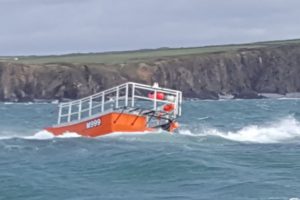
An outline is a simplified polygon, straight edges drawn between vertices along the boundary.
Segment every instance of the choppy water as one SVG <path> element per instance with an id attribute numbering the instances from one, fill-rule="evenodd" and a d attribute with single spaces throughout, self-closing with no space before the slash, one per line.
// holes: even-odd
<path id="1" fill-rule="evenodd" d="M 0 104 L 0 199 L 131 199 L 219 199 L 226 200 L 239 199 L 298 200 L 300 196 L 300 100 L 287 100 L 240 100 L 218 101 L 189 101 L 184 103 L 183 108 L 184 114 L 180 121 L 181 129 L 173 135 L 162 132 L 156 133 L 125 135 L 120 134 L 92 139 L 79 137 L 73 134 L 61 138 L 53 137 L 40 129 L 55 122 L 55 113 L 56 105 L 50 104 Z"/>

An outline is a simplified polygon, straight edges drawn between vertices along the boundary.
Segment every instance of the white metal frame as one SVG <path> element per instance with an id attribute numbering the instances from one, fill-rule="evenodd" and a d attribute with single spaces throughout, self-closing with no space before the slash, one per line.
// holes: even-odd
<path id="1" fill-rule="evenodd" d="M 171 103 L 175 105 L 175 109 L 167 116 L 175 118 L 181 115 L 182 92 L 180 91 L 146 85 L 132 82 L 129 82 L 124 84 L 111 88 L 90 96 L 81 99 L 59 104 L 59 107 L 57 124 L 70 123 L 76 121 L 80 121 L 88 119 L 92 116 L 96 115 L 100 115 L 106 112 L 110 109 L 105 106 L 108 104 L 114 104 L 114 110 L 117 111 L 122 108 L 136 108 L 138 102 L 143 101 L 148 101 L 153 102 L 153 107 L 149 110 L 156 112 L 160 112 L 162 108 L 158 107 L 159 103 L 167 104 Z M 149 93 L 153 93 L 156 98 L 157 93 L 162 93 L 165 95 L 173 96 L 175 101 L 168 100 L 166 99 L 162 100 L 155 98 L 150 98 L 148 96 Z M 85 112 L 89 113 L 85 116 L 83 116 L 84 111 Z M 87 104 L 89 106 L 86 108 L 82 108 Z M 124 106 L 120 107 L 122 101 Z M 77 107 L 74 111 L 73 106 Z M 144 91 L 144 94 L 141 94 L 141 91 Z M 72 116 L 76 116 L 73 120 Z M 97 101 L 97 104 L 93 103 Z M 101 99 L 101 102 L 98 100 Z M 97 113 L 92 112 L 96 111 Z"/>

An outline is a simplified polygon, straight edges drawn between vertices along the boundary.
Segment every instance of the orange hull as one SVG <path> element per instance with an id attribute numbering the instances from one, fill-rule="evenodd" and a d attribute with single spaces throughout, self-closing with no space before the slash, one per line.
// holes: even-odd
<path id="1" fill-rule="evenodd" d="M 80 135 L 88 137 L 96 137 L 104 135 L 115 132 L 141 132 L 153 130 L 147 127 L 147 117 L 132 114 L 122 113 L 113 112 L 102 116 L 89 119 L 82 121 L 66 124 L 62 124 L 57 126 L 50 127 L 45 129 L 57 136 L 63 134 L 67 132 L 74 132 Z"/>

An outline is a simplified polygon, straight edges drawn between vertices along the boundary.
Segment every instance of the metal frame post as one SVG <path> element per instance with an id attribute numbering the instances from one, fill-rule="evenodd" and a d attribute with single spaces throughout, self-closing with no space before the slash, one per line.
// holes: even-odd
<path id="1" fill-rule="evenodd" d="M 89 116 L 92 116 L 92 99 L 93 101 L 92 95 L 89 100 Z"/>
<path id="2" fill-rule="evenodd" d="M 175 111 L 173 115 L 174 115 L 175 118 L 177 114 L 178 116 L 179 112 L 179 99 L 180 95 L 179 92 L 176 92 L 175 105 Z"/>
<path id="3" fill-rule="evenodd" d="M 135 94 L 135 86 L 133 82 L 132 87 L 132 99 L 131 106 L 134 107 L 134 106 L 135 100 L 134 102 Z"/>
<path id="4" fill-rule="evenodd" d="M 115 103 L 115 107 L 118 108 L 119 106 L 119 87 L 117 87 L 116 90 L 116 94 Z"/>
<path id="5" fill-rule="evenodd" d="M 72 101 L 69 105 L 68 112 L 68 122 L 72 121 L 71 120 L 72 106 Z"/>
<path id="6" fill-rule="evenodd" d="M 125 107 L 129 106 L 128 105 L 128 84 L 126 84 L 125 93 Z"/>
<path id="7" fill-rule="evenodd" d="M 154 90 L 154 99 L 153 97 L 154 101 L 154 109 L 156 112 L 157 108 L 157 90 Z"/>
<path id="8" fill-rule="evenodd" d="M 58 119 L 57 123 L 60 124 L 61 123 L 61 119 L 62 107 L 60 103 L 59 108 L 58 115 Z"/>
<path id="9" fill-rule="evenodd" d="M 81 118 L 82 102 L 80 99 L 78 107 L 78 120 L 82 119 Z"/>
<path id="10" fill-rule="evenodd" d="M 105 97 L 105 93 L 102 93 L 102 99 L 101 108 L 101 112 L 104 112 L 104 103 Z"/>
<path id="11" fill-rule="evenodd" d="M 179 106 L 178 104 L 179 108 L 179 116 L 181 116 L 182 112 L 182 92 L 178 92 L 180 93 L 179 102 Z"/>

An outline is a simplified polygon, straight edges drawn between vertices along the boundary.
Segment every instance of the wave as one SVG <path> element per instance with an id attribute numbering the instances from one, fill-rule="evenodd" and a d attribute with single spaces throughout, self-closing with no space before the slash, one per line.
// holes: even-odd
<path id="1" fill-rule="evenodd" d="M 67 132 L 62 135 L 56 136 L 52 134 L 52 133 L 45 130 L 42 130 L 30 136 L 10 135 L 12 136 L 0 136 L 0 140 L 18 139 L 35 140 L 48 140 L 56 138 L 75 138 L 84 137 L 74 132 Z M 152 132 L 147 131 L 145 132 L 117 132 L 101 136 L 98 137 L 105 138 L 123 137 L 139 136 L 151 134 L 158 134 L 162 133 L 162 131 Z"/>
<path id="2" fill-rule="evenodd" d="M 126 136 L 124 137 L 129 136 L 129 137 L 132 136 L 140 136 L 152 134 L 159 134 L 163 132 L 162 130 L 158 130 L 154 132 L 147 131 L 141 132 L 116 132 L 108 134 L 101 136 L 98 137 L 104 138 L 102 137 L 108 138 L 113 137 L 111 138 L 115 137 Z"/>
<path id="3" fill-rule="evenodd" d="M 58 136 L 56 136 L 49 132 L 45 130 L 42 130 L 38 132 L 31 136 L 21 136 L 17 135 L 9 136 L 2 136 L 1 135 L 0 140 L 19 139 L 34 140 L 47 140 L 57 138 L 73 138 L 82 137 L 78 134 L 73 132 L 67 132 L 62 135 Z"/>
<path id="4" fill-rule="evenodd" d="M 59 104 L 59 101 L 57 100 L 51 100 L 53 101 L 46 100 L 44 101 L 40 100 L 42 101 L 23 102 L 0 102 L 0 104 L 9 105 L 36 105 L 51 104 Z"/>
<path id="5" fill-rule="evenodd" d="M 31 140 L 50 140 L 56 138 L 75 138 L 84 137 L 84 136 L 77 134 L 79 133 L 73 132 L 65 132 L 64 134 L 57 136 L 54 135 L 50 132 L 46 130 L 41 130 L 32 135 L 16 135 L 13 133 L 6 132 L 5 135 L 0 136 L 0 140 L 20 139 Z M 142 132 L 117 132 L 101 136 L 97 137 L 98 138 L 113 138 L 130 137 L 134 137 L 146 135 L 150 135 L 163 133 L 165 131 L 159 130 L 158 131 L 152 132 L 148 131 Z"/>
<path id="6" fill-rule="evenodd" d="M 174 136 L 179 135 L 187 137 L 217 137 L 228 140 L 237 142 L 254 143 L 283 143 L 300 142 L 300 123 L 294 117 L 290 116 L 281 120 L 266 124 L 262 125 L 250 125 L 243 128 L 237 131 L 221 131 L 217 129 L 213 128 L 200 128 L 195 131 L 189 130 L 188 125 L 187 128 L 183 128 L 177 132 Z M 45 130 L 42 130 L 30 136 L 8 135 L 0 136 L 0 140 L 16 139 L 39 140 L 47 140 L 57 138 L 72 138 L 83 137 L 78 134 L 73 132 L 68 132 L 64 134 L 59 136 L 55 136 L 51 133 Z M 142 135 L 151 135 L 155 134 L 157 136 L 149 138 L 155 139 L 157 137 L 161 139 L 161 136 L 158 137 L 158 135 L 165 135 L 165 131 L 159 131 L 155 132 L 147 132 L 127 133 L 119 132 L 100 137 L 114 137 L 129 136 L 138 137 Z M 176 137 L 171 140 L 176 140 Z"/>
<path id="7" fill-rule="evenodd" d="M 188 136 L 197 137 L 213 136 L 220 137 L 227 140 L 235 141 L 239 142 L 260 143 L 271 143 L 294 142 L 300 142 L 300 122 L 295 119 L 296 118 L 290 117 L 281 120 L 277 122 L 275 122 L 265 125 L 253 125 L 247 126 L 235 132 L 223 132 L 216 129 L 212 129 L 208 128 L 199 133 L 194 133 L 188 130 L 179 131 L 179 134 Z"/>
<path id="8" fill-rule="evenodd" d="M 51 133 L 45 130 L 43 130 L 38 132 L 32 136 L 28 136 L 23 138 L 25 139 L 29 139 L 44 140 L 56 138 L 74 138 L 81 137 L 80 135 L 74 132 L 67 132 L 62 135 L 56 136 L 55 136 Z"/>

